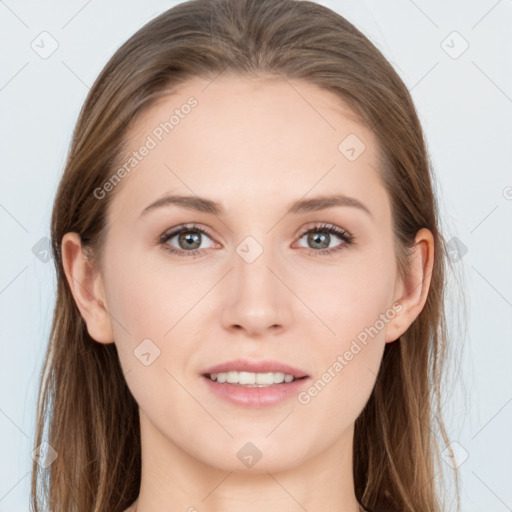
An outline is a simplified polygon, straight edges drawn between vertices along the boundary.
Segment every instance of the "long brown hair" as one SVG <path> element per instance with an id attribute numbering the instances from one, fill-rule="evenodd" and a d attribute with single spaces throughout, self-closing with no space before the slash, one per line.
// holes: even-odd
<path id="1" fill-rule="evenodd" d="M 447 254 L 440 228 L 432 173 L 421 126 L 408 89 L 382 53 L 353 25 L 330 9 L 309 1 L 285 0 L 191 0 L 173 7 L 144 26 L 116 51 L 92 86 L 80 114 L 54 204 L 51 222 L 52 247 L 58 283 L 52 328 L 40 385 L 35 447 L 46 441 L 57 456 L 49 467 L 33 462 L 31 504 L 35 512 L 45 507 L 54 512 L 121 512 L 137 499 L 141 475 L 141 452 L 138 406 L 126 384 L 114 344 L 94 343 L 74 302 L 63 268 L 60 243 L 65 232 L 77 232 L 93 256 L 99 258 L 105 238 L 107 210 L 113 192 L 100 201 L 94 193 L 112 174 L 123 151 L 126 132 L 151 101 L 192 77 L 214 78 L 226 70 L 240 74 L 270 75 L 287 79 L 302 79 L 338 95 L 377 137 L 382 154 L 378 170 L 391 200 L 396 258 L 401 275 L 405 276 L 408 268 L 407 252 L 420 228 L 428 228 L 434 236 L 435 258 L 426 305 L 407 331 L 396 341 L 386 345 L 381 368 L 371 397 L 355 425 L 353 464 L 356 496 L 371 511 L 438 512 L 441 506 L 434 479 L 441 467 L 436 431 L 449 443 L 441 417 L 440 392 L 448 336 L 444 306 Z"/>

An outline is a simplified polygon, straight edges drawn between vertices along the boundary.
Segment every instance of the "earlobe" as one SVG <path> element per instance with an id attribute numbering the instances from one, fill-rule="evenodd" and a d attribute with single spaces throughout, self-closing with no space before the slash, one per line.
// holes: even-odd
<path id="1" fill-rule="evenodd" d="M 101 275 L 97 268 L 84 252 L 79 234 L 70 232 L 64 235 L 61 244 L 62 260 L 66 277 L 75 301 L 82 317 L 86 324 L 89 335 L 99 343 L 112 343 L 114 339 Z"/>
<path id="2" fill-rule="evenodd" d="M 412 250 L 410 267 L 405 279 L 398 278 L 399 280 L 395 288 L 395 293 L 394 304 L 400 304 L 401 308 L 394 318 L 388 325 L 386 331 L 386 343 L 394 341 L 402 335 L 419 315 L 423 309 L 427 299 L 430 286 L 434 260 L 434 240 L 431 231 L 423 227 L 416 233 L 415 244 Z"/>

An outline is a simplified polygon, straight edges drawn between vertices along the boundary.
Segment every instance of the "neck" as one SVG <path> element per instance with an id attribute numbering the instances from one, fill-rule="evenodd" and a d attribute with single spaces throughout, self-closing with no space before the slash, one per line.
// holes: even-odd
<path id="1" fill-rule="evenodd" d="M 220 510 L 224 512 L 260 512 L 263 505 L 265 512 L 320 510 L 324 512 L 358 512 L 362 510 L 355 498 L 352 463 L 353 425 L 333 445 L 325 446 L 322 450 L 292 466 L 274 465 L 263 457 L 250 469 L 240 471 L 240 464 L 221 469 L 190 455 L 162 434 L 141 411 L 140 415 L 141 423 L 142 462 L 141 485 L 138 500 L 125 512 L 171 512 L 177 510 L 192 512 L 212 512 Z"/>

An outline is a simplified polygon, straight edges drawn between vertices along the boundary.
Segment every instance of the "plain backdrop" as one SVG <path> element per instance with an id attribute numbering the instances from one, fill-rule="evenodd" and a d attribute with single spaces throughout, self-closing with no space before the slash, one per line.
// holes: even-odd
<path id="1" fill-rule="evenodd" d="M 512 510 L 512 277 L 512 51 L 512 2 L 508 0 L 452 1 L 400 0 L 384 2 L 379 0 L 349 1 L 320 2 L 346 17 L 367 35 L 390 60 L 410 90 L 422 122 L 436 178 L 436 189 L 441 207 L 443 231 L 465 288 L 461 297 L 456 291 L 450 302 L 450 320 L 455 348 L 445 409 L 446 419 L 461 477 L 462 508 L 463 512 L 503 512 Z M 0 281 L 0 512 L 28 512 L 36 401 L 43 356 L 48 341 L 55 296 L 54 268 L 48 249 L 52 203 L 79 110 L 92 83 L 115 50 L 141 26 L 176 3 L 168 0 L 126 1 L 71 0 L 43 1 L 0 0 L 0 145 L 0 226 L 2 238 Z M 466 312 L 458 312 L 467 301 Z"/>

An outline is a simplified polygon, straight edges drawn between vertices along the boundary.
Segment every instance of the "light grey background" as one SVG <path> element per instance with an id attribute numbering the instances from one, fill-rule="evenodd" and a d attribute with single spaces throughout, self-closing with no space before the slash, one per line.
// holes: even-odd
<path id="1" fill-rule="evenodd" d="M 401 0 L 384 2 L 379 0 L 349 1 L 319 2 L 342 14 L 364 32 L 391 61 L 411 91 L 422 122 L 435 172 L 446 240 L 456 238 L 455 267 L 466 288 L 467 319 L 458 320 L 463 302 L 455 293 L 450 302 L 450 320 L 456 349 L 449 387 L 452 393 L 446 397 L 446 421 L 456 450 L 461 478 L 463 512 L 499 512 L 512 510 L 512 377 L 510 369 L 512 360 L 512 242 L 512 143 L 512 4 L 510 0 L 451 1 Z M 46 261 L 45 240 L 48 236 L 52 203 L 79 110 L 92 83 L 114 51 L 143 24 L 178 2 L 152 0 L 144 2 L 83 0 L 43 2 L 8 0 L 0 2 L 0 33 L 1 55 L 0 78 L 0 225 L 2 236 L 0 279 L 0 511 L 19 512 L 29 510 L 30 467 L 39 376 L 50 329 L 55 287 L 53 261 Z M 45 56 L 53 44 L 59 44 L 53 55 Z"/>

